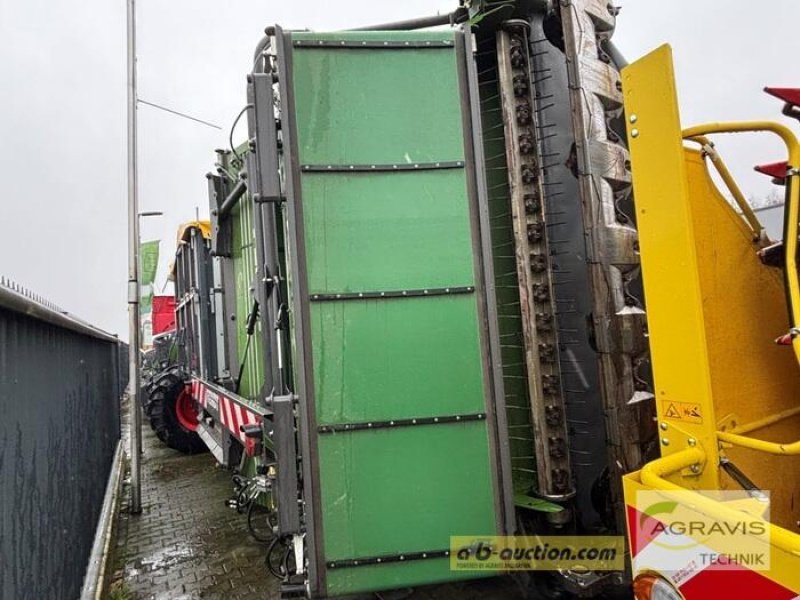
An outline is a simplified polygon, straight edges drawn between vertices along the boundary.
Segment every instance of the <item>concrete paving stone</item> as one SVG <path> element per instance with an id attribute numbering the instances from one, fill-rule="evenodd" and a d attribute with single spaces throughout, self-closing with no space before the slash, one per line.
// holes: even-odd
<path id="1" fill-rule="evenodd" d="M 196 573 L 192 570 L 188 569 L 181 569 L 179 572 L 180 581 L 187 585 L 189 584 L 193 584 L 197 582 L 197 577 Z"/>
<path id="2" fill-rule="evenodd" d="M 128 509 L 130 491 L 128 485 L 123 488 L 121 509 L 119 513 L 112 580 L 124 582 L 132 600 L 279 600 L 278 582 L 267 573 L 264 564 L 265 546 L 251 538 L 247 530 L 246 517 L 225 505 L 232 494 L 230 473 L 216 466 L 210 454 L 184 455 L 165 447 L 155 436 L 149 426 L 144 426 L 143 433 L 142 514 L 133 516 Z M 419 588 L 407 600 L 513 600 L 524 597 L 510 578 L 488 580 Z M 361 595 L 358 600 L 376 597 L 369 595 Z"/>
<path id="3" fill-rule="evenodd" d="M 229 472 L 215 467 L 211 455 L 186 456 L 164 447 L 155 437 L 148 426 L 143 432 L 142 514 L 132 516 L 128 510 L 129 488 L 123 490 L 123 505 L 119 516 L 115 554 L 114 579 L 123 579 L 134 600 L 164 600 L 192 598 L 226 599 L 239 597 L 266 600 L 277 598 L 276 587 L 262 567 L 263 546 L 252 540 L 247 532 L 245 517 L 228 508 L 225 503 L 232 493 Z"/>

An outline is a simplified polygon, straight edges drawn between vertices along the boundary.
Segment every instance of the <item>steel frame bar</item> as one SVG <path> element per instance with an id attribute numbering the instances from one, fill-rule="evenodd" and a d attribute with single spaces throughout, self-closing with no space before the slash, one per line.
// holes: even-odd
<path id="1" fill-rule="evenodd" d="M 754 241 L 758 241 L 762 239 L 765 232 L 763 225 L 761 224 L 729 170 L 711 141 L 706 136 L 695 136 L 686 140 L 696 142 L 702 146 L 704 154 L 710 158 L 712 163 L 733 197 L 735 202 L 742 212 L 745 219 L 753 232 Z"/>

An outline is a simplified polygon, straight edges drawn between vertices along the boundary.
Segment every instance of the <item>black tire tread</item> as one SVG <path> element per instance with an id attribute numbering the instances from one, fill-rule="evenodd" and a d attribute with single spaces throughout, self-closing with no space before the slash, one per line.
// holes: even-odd
<path id="1" fill-rule="evenodd" d="M 156 379 L 148 389 L 147 402 L 144 406 L 145 412 L 152 428 L 161 442 L 169 447 L 186 454 L 195 454 L 207 451 L 207 447 L 197 433 L 185 430 L 178 421 L 175 411 L 176 401 L 185 384 L 185 378 L 178 369 L 171 369 Z"/>

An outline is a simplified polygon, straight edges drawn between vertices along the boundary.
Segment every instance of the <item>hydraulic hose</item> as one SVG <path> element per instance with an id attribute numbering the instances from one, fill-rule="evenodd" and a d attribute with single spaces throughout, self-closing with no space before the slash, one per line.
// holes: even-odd
<path id="1" fill-rule="evenodd" d="M 265 73 L 264 64 L 259 64 L 259 61 L 265 59 L 267 51 L 270 47 L 271 43 L 270 38 L 270 32 L 271 28 L 268 28 L 266 33 L 258 43 L 254 52 L 254 58 L 252 71 L 255 73 Z"/>
<path id="2" fill-rule="evenodd" d="M 271 575 L 280 580 L 285 579 L 288 575 L 288 559 L 286 553 L 282 556 L 276 568 L 272 557 L 276 550 L 280 550 L 282 546 L 286 546 L 290 551 L 291 547 L 287 542 L 287 537 L 276 537 L 271 542 L 266 553 L 265 563 L 267 568 Z"/>
<path id="3" fill-rule="evenodd" d="M 353 31 L 387 31 L 414 30 L 446 25 L 456 25 L 467 21 L 469 17 L 468 11 L 465 7 L 461 7 L 452 12 L 441 15 L 436 15 L 432 16 L 368 26 L 353 29 Z"/>
<path id="4" fill-rule="evenodd" d="M 252 537 L 257 541 L 263 543 L 271 542 L 274 538 L 272 535 L 265 537 L 258 533 L 253 524 L 253 517 L 256 507 L 261 507 L 253 500 L 251 500 L 248 506 L 247 513 L 247 527 Z"/>
<path id="5" fill-rule="evenodd" d="M 252 338 L 255 328 L 259 312 L 259 305 L 257 300 L 254 300 L 251 311 L 247 319 L 246 328 L 247 338 L 242 360 L 239 369 L 235 384 L 235 391 L 238 395 L 244 371 Z"/>

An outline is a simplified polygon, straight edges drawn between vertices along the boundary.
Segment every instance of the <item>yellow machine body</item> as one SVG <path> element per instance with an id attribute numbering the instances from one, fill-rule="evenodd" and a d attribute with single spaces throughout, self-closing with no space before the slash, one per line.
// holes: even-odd
<path id="1" fill-rule="evenodd" d="M 795 327 L 799 300 L 796 265 L 797 243 L 798 176 L 791 174 L 800 158 L 794 134 L 782 125 L 763 122 L 709 124 L 681 131 L 670 48 L 663 46 L 624 69 L 622 75 L 655 385 L 661 458 L 626 476 L 624 483 L 634 574 L 662 577 L 686 599 L 722 597 L 721 589 L 742 590 L 768 598 L 792 598 L 800 591 L 800 441 L 800 422 L 798 338 L 793 347 L 776 345 L 774 339 Z M 661 570 L 657 563 L 637 561 L 644 554 L 641 533 L 633 530 L 643 521 L 639 492 L 655 490 L 678 503 L 680 509 L 699 518 L 724 521 L 758 514 L 759 490 L 769 493 L 771 500 L 768 528 L 769 569 L 720 569 L 719 564 L 705 564 L 699 555 L 705 542 L 695 536 L 696 550 L 685 549 L 686 567 Z M 708 137 L 716 133 L 771 132 L 786 142 L 790 169 L 787 184 L 786 267 L 764 266 L 756 253 L 770 242 Z M 757 486 L 750 504 L 709 497 L 714 491 L 742 489 L 741 481 L 729 476 L 722 463 L 732 464 Z M 714 170 L 726 189 L 723 194 L 711 174 Z"/>

